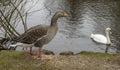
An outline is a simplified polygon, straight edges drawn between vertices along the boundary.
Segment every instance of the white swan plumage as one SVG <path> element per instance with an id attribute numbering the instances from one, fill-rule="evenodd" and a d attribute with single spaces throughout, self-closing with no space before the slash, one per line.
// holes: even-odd
<path id="1" fill-rule="evenodd" d="M 105 36 L 101 34 L 91 34 L 91 38 L 95 41 L 99 43 L 106 44 L 110 44 L 111 43 L 110 38 L 110 36 L 109 36 L 111 33 L 111 28 L 106 28 L 105 30 L 106 36 Z"/>

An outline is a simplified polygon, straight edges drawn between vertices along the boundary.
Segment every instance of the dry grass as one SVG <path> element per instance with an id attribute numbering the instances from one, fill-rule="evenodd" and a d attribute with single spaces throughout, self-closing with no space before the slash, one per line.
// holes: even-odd
<path id="1" fill-rule="evenodd" d="M 87 53 L 82 53 L 77 55 L 61 56 L 47 55 L 43 56 L 43 59 L 36 59 L 27 52 L 25 51 L 1 51 L 0 54 L 0 70 L 120 70 L 120 55 L 118 54 L 111 54 L 97 53 L 93 53 L 89 52 L 86 54 Z"/>

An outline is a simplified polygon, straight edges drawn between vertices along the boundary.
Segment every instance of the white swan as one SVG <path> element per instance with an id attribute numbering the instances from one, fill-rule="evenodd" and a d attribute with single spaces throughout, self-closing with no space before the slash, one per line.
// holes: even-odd
<path id="1" fill-rule="evenodd" d="M 106 44 L 111 44 L 110 37 L 109 36 L 111 33 L 111 28 L 107 28 L 105 29 L 106 37 L 104 35 L 100 34 L 91 34 L 91 38 L 95 41 L 99 43 Z"/>

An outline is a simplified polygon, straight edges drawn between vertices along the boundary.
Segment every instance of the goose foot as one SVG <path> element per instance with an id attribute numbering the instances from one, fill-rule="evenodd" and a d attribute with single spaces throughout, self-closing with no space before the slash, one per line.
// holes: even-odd
<path id="1" fill-rule="evenodd" d="M 42 56 L 40 55 L 36 56 L 39 58 L 42 58 Z"/>

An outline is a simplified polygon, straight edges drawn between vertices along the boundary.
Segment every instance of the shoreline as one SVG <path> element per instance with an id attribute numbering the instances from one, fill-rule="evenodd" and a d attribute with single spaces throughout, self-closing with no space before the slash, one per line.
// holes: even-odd
<path id="1" fill-rule="evenodd" d="M 96 52 L 97 53 L 93 52 L 87 52 L 85 51 L 78 54 L 72 55 L 58 55 L 60 56 L 52 55 L 45 55 L 45 59 L 38 59 L 33 57 L 35 56 L 31 56 L 28 51 L 11 51 L 7 50 L 9 51 L 1 51 L 0 54 L 0 69 L 3 70 L 120 70 L 120 54 L 108 54 Z"/>

